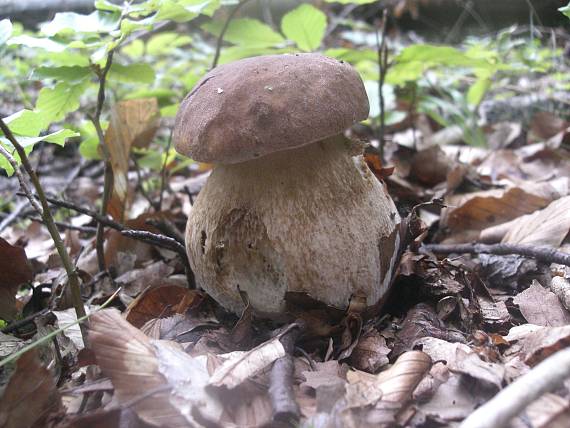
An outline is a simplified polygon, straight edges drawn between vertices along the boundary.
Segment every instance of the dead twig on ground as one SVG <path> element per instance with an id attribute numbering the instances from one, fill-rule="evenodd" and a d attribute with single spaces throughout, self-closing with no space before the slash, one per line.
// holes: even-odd
<path id="1" fill-rule="evenodd" d="M 472 243 L 470 244 L 453 244 L 449 245 L 435 244 L 424 245 L 422 249 L 438 254 L 449 254 L 453 253 L 468 254 L 477 254 L 482 253 L 498 255 L 520 255 L 526 257 L 533 258 L 539 261 L 547 263 L 558 263 L 566 266 L 570 266 L 570 254 L 559 251 L 551 247 L 526 245 L 520 244 L 490 244 L 492 245 Z"/>
<path id="2" fill-rule="evenodd" d="M 460 426 L 460 428 L 485 428 L 489 427 L 500 428 L 510 426 L 509 421 L 523 411 L 525 407 L 544 394 L 561 386 L 570 375 L 570 349 L 567 348 L 557 352 L 544 360 L 527 373 L 520 377 L 508 386 L 499 392 L 496 396 L 469 415 Z"/>
<path id="3" fill-rule="evenodd" d="M 287 354 L 274 362 L 270 374 L 270 380 L 269 393 L 273 409 L 273 421 L 292 426 L 296 426 L 300 418 L 300 411 L 294 395 L 293 386 L 294 367 L 293 356 L 295 348 L 295 344 L 303 328 L 302 322 L 297 322 L 295 326 L 284 333 L 279 339 L 283 346 Z"/>

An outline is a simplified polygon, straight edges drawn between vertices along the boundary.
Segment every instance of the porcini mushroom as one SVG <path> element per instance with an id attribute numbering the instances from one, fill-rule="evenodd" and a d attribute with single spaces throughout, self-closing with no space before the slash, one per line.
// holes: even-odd
<path id="1" fill-rule="evenodd" d="M 268 315 L 279 315 L 285 310 L 285 292 L 302 292 L 323 303 L 341 309 L 346 308 L 352 296 L 362 296 L 368 305 L 375 305 L 387 292 L 395 262 L 400 218 L 391 198 L 360 157 L 353 157 L 352 143 L 342 135 L 345 128 L 368 117 L 369 105 L 361 78 L 348 63 L 317 54 L 288 54 L 254 57 L 219 66 L 204 76 L 182 102 L 176 118 L 173 139 L 177 151 L 198 161 L 216 165 L 196 200 L 188 220 L 186 242 L 189 259 L 199 285 L 224 307 L 237 313 L 244 307 L 238 290 L 246 291 L 253 310 Z"/>

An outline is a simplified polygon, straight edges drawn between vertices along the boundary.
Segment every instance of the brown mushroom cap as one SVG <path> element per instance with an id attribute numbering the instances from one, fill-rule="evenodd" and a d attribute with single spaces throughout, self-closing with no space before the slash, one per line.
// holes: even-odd
<path id="1" fill-rule="evenodd" d="M 317 54 L 308 53 L 262 56 L 244 59 L 217 67 L 204 76 L 182 102 L 176 118 L 173 139 L 177 151 L 198 161 L 213 163 L 236 163 L 253 159 L 270 153 L 302 146 L 340 133 L 351 125 L 368 117 L 369 107 L 368 99 L 360 76 L 348 63 Z"/>

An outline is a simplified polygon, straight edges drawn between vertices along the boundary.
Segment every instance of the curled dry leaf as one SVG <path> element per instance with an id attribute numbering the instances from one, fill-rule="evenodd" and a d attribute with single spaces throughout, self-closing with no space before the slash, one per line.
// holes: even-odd
<path id="1" fill-rule="evenodd" d="M 173 342 L 153 341 L 126 321 L 117 310 L 103 310 L 91 316 L 89 340 L 90 346 L 103 373 L 112 380 L 119 405 L 129 405 L 144 422 L 161 426 L 188 427 L 196 425 L 191 413 L 197 406 L 203 416 L 214 421 L 218 421 L 223 411 L 215 396 L 208 394 L 206 387 L 209 378 L 205 358 L 193 358 L 187 354 Z"/>
<path id="2" fill-rule="evenodd" d="M 372 373 L 376 373 L 382 367 L 388 364 L 389 361 L 387 356 L 391 351 L 391 349 L 387 347 L 385 338 L 374 328 L 371 328 L 362 334 L 351 355 L 350 360 L 353 367 L 357 369 Z"/>
<path id="3" fill-rule="evenodd" d="M 24 248 L 12 245 L 0 237 L 0 318 L 7 319 L 13 319 L 17 313 L 15 296 L 20 285 L 24 283 L 32 280 L 33 276 Z"/>
<path id="4" fill-rule="evenodd" d="M 556 276 L 552 278 L 550 286 L 551 291 L 558 297 L 561 303 L 565 309 L 570 310 L 570 281 L 567 279 L 560 276 Z"/>
<path id="5" fill-rule="evenodd" d="M 570 324 L 570 313 L 564 308 L 556 295 L 550 291 L 541 286 L 535 279 L 529 288 L 528 288 L 514 297 L 513 302 L 518 305 L 521 312 L 524 317 L 529 323 L 542 326 L 552 326 L 550 327 L 562 326 Z"/>
<path id="6" fill-rule="evenodd" d="M 42 365 L 37 349 L 33 349 L 23 354 L 17 361 L 16 368 L 9 381 L 0 400 L 0 426 L 4 428 L 23 428 L 45 426 L 46 418 L 61 410 L 61 399 L 52 373 Z"/>
<path id="7" fill-rule="evenodd" d="M 523 325 L 511 328 L 508 335 L 504 337 L 512 346 L 505 352 L 505 356 L 509 357 L 519 356 L 528 366 L 534 366 L 549 356 L 562 349 L 570 345 L 570 325 L 555 327 L 543 327 L 530 324 Z"/>
<path id="8" fill-rule="evenodd" d="M 286 355 L 285 349 L 277 336 L 247 352 L 237 351 L 227 354 L 217 356 L 225 360 L 215 371 L 209 381 L 210 385 L 219 387 L 224 386 L 230 389 L 234 388 L 238 386 L 248 379 L 260 373 L 276 360 Z"/>

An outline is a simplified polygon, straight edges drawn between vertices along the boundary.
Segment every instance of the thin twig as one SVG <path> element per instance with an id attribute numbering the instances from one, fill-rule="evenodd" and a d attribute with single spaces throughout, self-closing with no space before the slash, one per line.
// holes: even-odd
<path id="1" fill-rule="evenodd" d="M 473 412 L 461 423 L 460 428 L 501 428 L 509 426 L 509 421 L 523 411 L 525 407 L 545 393 L 561 387 L 570 375 L 570 348 L 565 348 L 548 357 L 535 367 L 502 390 L 493 398 Z"/>
<path id="2" fill-rule="evenodd" d="M 111 49 L 107 55 L 107 59 L 104 68 L 98 72 L 99 84 L 96 109 L 95 113 L 91 120 L 96 130 L 104 159 L 104 181 L 103 194 L 101 203 L 100 214 L 104 217 L 107 213 L 107 206 L 110 199 L 113 180 L 113 175 L 109 152 L 104 140 L 104 135 L 101 124 L 100 119 L 105 99 L 105 90 L 106 78 L 112 64 L 114 51 Z M 106 271 L 106 266 L 104 254 L 104 224 L 100 222 L 98 224 L 96 239 L 96 247 L 99 271 Z"/>
<path id="3" fill-rule="evenodd" d="M 0 224 L 0 233 L 14 221 L 15 221 L 22 212 L 24 208 L 28 206 L 28 200 L 24 200 L 20 202 L 19 202 L 15 208 L 9 215 L 4 218 Z M 2 150 L 2 154 L 6 157 L 6 153 Z M 4 149 L 3 146 L 2 149 Z"/>
<path id="4" fill-rule="evenodd" d="M 20 182 L 26 195 L 29 199 L 31 204 L 37 209 L 43 220 L 53 240 L 67 275 L 74 308 L 78 318 L 85 316 L 85 312 L 81 296 L 79 276 L 69 254 L 66 249 L 49 208 L 45 193 L 37 175 L 31 165 L 26 153 L 4 121 L 0 117 L 0 128 L 6 137 L 14 147 L 20 158 L 22 165 L 26 171 L 37 193 L 37 197 L 40 203 L 42 208 L 37 207 L 37 202 L 26 185 L 22 175 L 19 176 Z M 7 158 L 11 163 L 15 161 L 10 154 L 2 147 L 4 156 L 9 155 Z M 87 339 L 86 332 L 82 329 L 82 335 L 85 342 Z M 15 171 L 19 170 L 17 163 L 11 166 L 16 166 Z"/>
<path id="5" fill-rule="evenodd" d="M 382 162 L 384 162 L 385 124 L 385 102 L 383 93 L 383 89 L 389 65 L 388 62 L 387 31 L 387 26 L 388 10 L 384 8 L 381 24 L 381 41 L 379 38 L 378 31 L 376 31 L 377 56 L 379 72 L 378 85 L 380 117 L 380 123 L 378 129 L 379 156 Z"/>
<path id="6" fill-rule="evenodd" d="M 216 49 L 214 57 L 212 64 L 211 69 L 214 69 L 218 64 L 219 59 L 224 36 L 232 20 L 240 9 L 251 0 L 243 0 L 236 5 L 226 20 L 218 37 L 216 45 Z"/>
<path id="7" fill-rule="evenodd" d="M 498 255 L 519 255 L 532 258 L 545 263 L 556 263 L 570 267 L 570 254 L 559 251 L 551 247 L 526 245 L 520 244 L 476 244 L 453 244 L 449 245 L 433 244 L 423 246 L 422 248 L 437 254 L 448 254 L 452 253 L 475 254 L 484 253 Z"/>
<path id="8" fill-rule="evenodd" d="M 120 232 L 124 236 L 132 238 L 164 248 L 175 252 L 180 255 L 184 258 L 186 258 L 186 251 L 184 246 L 174 239 L 167 236 L 146 231 L 125 229 Z"/>
<path id="9" fill-rule="evenodd" d="M 161 171 L 161 181 L 159 198 L 157 210 L 160 211 L 162 208 L 164 193 L 166 185 L 167 165 L 170 151 L 172 143 L 172 139 L 173 129 L 171 129 L 170 132 L 166 150 L 166 154 L 163 163 Z"/>

